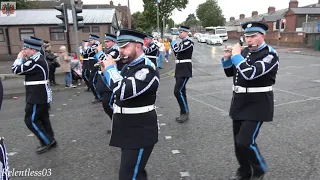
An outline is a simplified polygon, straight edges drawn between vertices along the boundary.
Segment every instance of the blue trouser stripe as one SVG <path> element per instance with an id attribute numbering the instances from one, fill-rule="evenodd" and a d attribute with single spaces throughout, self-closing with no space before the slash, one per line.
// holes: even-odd
<path id="1" fill-rule="evenodd" d="M 110 107 L 113 111 L 113 103 L 112 102 L 114 94 L 113 92 L 110 97 L 109 104 Z"/>
<path id="2" fill-rule="evenodd" d="M 94 75 L 93 80 L 92 84 L 93 82 L 93 86 L 98 97 L 98 99 L 101 99 L 101 97 L 99 93 L 98 94 L 97 90 L 95 83 L 95 80 L 96 76 L 98 73 L 97 71 Z"/>
<path id="3" fill-rule="evenodd" d="M 264 172 L 266 172 L 267 168 L 267 167 L 262 158 L 255 144 L 255 138 L 258 131 L 260 127 L 261 123 L 262 122 L 258 122 L 258 124 L 252 138 L 252 144 L 249 146 L 252 148 L 256 155 L 261 167 Z"/>
<path id="4" fill-rule="evenodd" d="M 84 78 L 88 81 L 89 81 L 87 75 L 87 69 L 85 69 L 84 72 Z"/>
<path id="5" fill-rule="evenodd" d="M 34 128 L 38 133 L 41 138 L 42 138 L 46 145 L 50 144 L 50 142 L 48 138 L 41 132 L 34 122 L 36 113 L 36 107 L 37 107 L 35 103 L 33 106 L 32 121 L 32 125 Z"/>
<path id="6" fill-rule="evenodd" d="M 182 91 L 183 87 L 185 87 L 186 83 L 188 79 L 187 77 L 184 81 L 183 85 L 182 84 L 182 88 L 181 86 L 179 93 L 180 91 L 180 95 L 184 105 L 186 113 L 188 113 L 188 107 L 186 101 L 183 96 Z"/>
<path id="7" fill-rule="evenodd" d="M 142 157 L 142 155 L 144 150 L 142 147 L 139 152 L 139 153 L 136 165 L 134 170 L 134 174 L 132 180 L 136 180 L 136 179 L 138 172 L 139 167 Z"/>

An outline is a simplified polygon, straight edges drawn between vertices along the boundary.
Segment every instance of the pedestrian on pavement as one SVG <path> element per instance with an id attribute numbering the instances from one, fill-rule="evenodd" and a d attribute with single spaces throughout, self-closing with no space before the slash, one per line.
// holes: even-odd
<path id="1" fill-rule="evenodd" d="M 167 38 L 164 39 L 165 53 L 165 58 L 166 62 L 168 62 L 169 52 L 171 48 L 170 45 L 170 43 Z"/>
<path id="2" fill-rule="evenodd" d="M 165 48 L 163 42 L 161 38 L 159 38 L 158 46 L 159 48 L 159 52 L 157 60 L 157 64 L 159 69 L 162 69 L 162 63 L 164 58 Z"/>
<path id="3" fill-rule="evenodd" d="M 56 68 L 60 67 L 60 65 L 57 60 L 57 57 L 59 56 L 54 55 L 51 50 L 51 46 L 49 42 L 47 47 L 45 51 L 46 59 L 48 63 L 49 67 L 49 77 L 50 85 L 53 86 L 58 85 L 60 84 L 56 83 L 55 76 Z"/>
<path id="4" fill-rule="evenodd" d="M 243 30 L 244 29 L 246 45 L 250 46 L 241 50 L 240 43 L 236 44 L 232 49 L 229 48 L 225 49 L 222 63 L 226 76 L 233 77 L 233 96 L 230 111 L 230 116 L 233 121 L 233 127 L 235 150 L 236 157 L 240 166 L 235 175 L 229 180 L 242 180 L 246 179 L 255 180 L 262 180 L 267 170 L 266 164 L 260 152 L 256 143 L 256 139 L 263 122 L 269 122 L 273 120 L 274 110 L 274 97 L 272 87 L 275 83 L 276 76 L 279 65 L 279 60 L 277 52 L 271 46 L 267 45 L 264 41 L 268 25 L 262 22 L 248 22 L 242 25 Z"/>
<path id="5" fill-rule="evenodd" d="M 173 36 L 171 44 L 172 50 L 174 53 L 177 59 L 176 61 L 175 74 L 176 83 L 174 89 L 174 94 L 178 102 L 180 109 L 180 116 L 176 118 L 176 122 L 182 123 L 188 120 L 189 118 L 189 109 L 187 101 L 186 90 L 186 85 L 188 81 L 192 76 L 192 63 L 193 45 L 194 45 L 193 41 L 189 38 L 188 33 L 189 31 L 190 33 L 190 28 L 186 26 L 180 26 L 179 31 L 179 36 L 182 40 L 182 42 L 178 44 L 176 40 L 176 36 Z"/>
<path id="6" fill-rule="evenodd" d="M 25 75 L 25 80 L 24 84 L 26 87 L 26 93 L 25 122 L 27 126 L 36 136 L 39 139 L 41 146 L 37 148 L 36 152 L 40 154 L 45 152 L 51 148 L 57 145 L 51 125 L 49 117 L 48 106 L 52 99 L 52 92 L 48 84 L 48 80 L 49 72 L 48 66 L 42 55 L 39 51 L 41 50 L 42 43 L 38 41 L 30 39 L 23 39 L 24 44 L 24 48 L 18 55 L 13 65 L 12 70 L 13 73 L 19 75 Z"/>
<path id="7" fill-rule="evenodd" d="M 75 88 L 77 87 L 72 84 L 71 64 L 71 59 L 69 58 L 67 50 L 65 46 L 61 46 L 58 52 L 58 54 L 60 65 L 61 72 L 65 73 L 65 87 L 68 88 Z"/>
<path id="8" fill-rule="evenodd" d="M 102 97 L 101 96 L 97 91 L 96 87 L 98 71 L 99 67 L 96 67 L 93 65 L 97 63 L 97 60 L 94 59 L 95 53 L 96 55 L 96 50 L 95 50 L 100 44 L 99 40 L 100 38 L 99 36 L 92 34 L 90 34 L 89 37 L 89 42 L 84 44 L 84 53 L 87 54 L 87 55 L 89 59 L 90 79 L 89 80 L 90 88 L 95 98 L 93 102 L 92 103 L 94 104 L 99 103 L 102 101 Z"/>
<path id="9" fill-rule="evenodd" d="M 118 71 L 116 63 L 111 56 L 107 56 L 107 60 L 102 61 L 102 69 L 106 78 L 107 85 L 112 89 L 115 94 L 115 98 L 112 131 L 110 142 L 110 146 L 121 147 L 121 159 L 119 175 L 119 180 L 126 180 L 139 179 L 147 180 L 147 173 L 145 167 L 152 152 L 154 146 L 158 141 L 158 133 L 157 114 L 155 108 L 156 95 L 159 85 L 159 74 L 155 65 L 147 58 L 143 52 L 143 40 L 146 35 L 140 32 L 132 30 L 120 30 L 117 38 L 120 54 L 123 57 L 128 56 L 128 62 L 121 72 Z"/>

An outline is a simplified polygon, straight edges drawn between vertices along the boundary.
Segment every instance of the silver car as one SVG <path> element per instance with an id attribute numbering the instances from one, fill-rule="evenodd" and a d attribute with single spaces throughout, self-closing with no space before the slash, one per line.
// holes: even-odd
<path id="1" fill-rule="evenodd" d="M 210 36 L 207 34 L 200 34 L 197 39 L 198 41 L 198 42 L 202 43 L 206 43 L 206 39 Z"/>
<path id="2" fill-rule="evenodd" d="M 222 45 L 223 41 L 219 36 L 215 35 L 211 35 L 206 39 L 206 43 L 212 45 L 210 44 L 215 44 L 213 45 L 217 44 Z"/>

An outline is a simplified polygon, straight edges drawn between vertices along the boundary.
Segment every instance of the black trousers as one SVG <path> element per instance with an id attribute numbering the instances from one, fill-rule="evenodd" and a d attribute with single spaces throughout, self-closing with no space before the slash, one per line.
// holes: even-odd
<path id="1" fill-rule="evenodd" d="M 90 83 L 90 88 L 92 92 L 95 97 L 95 99 L 99 99 L 99 100 L 101 99 L 101 95 L 97 92 L 96 84 L 97 82 L 97 78 L 99 74 L 98 75 L 98 71 L 97 69 L 93 69 L 90 74 L 89 85 Z"/>
<path id="2" fill-rule="evenodd" d="M 244 175 L 251 174 L 252 174 L 252 168 L 253 170 L 253 174 L 260 175 L 266 172 L 267 168 L 266 164 L 262 156 L 261 155 L 255 140 L 256 140 L 257 136 L 258 136 L 259 130 L 263 122 L 257 121 L 238 121 L 234 120 L 233 123 L 234 142 L 235 146 L 235 152 L 238 162 L 240 166 L 238 170 L 239 173 Z"/>
<path id="3" fill-rule="evenodd" d="M 49 69 L 49 79 L 50 83 L 55 83 L 56 85 L 55 76 L 56 67 L 50 66 Z"/>
<path id="4" fill-rule="evenodd" d="M 42 146 L 47 145 L 51 143 L 54 139 L 54 133 L 52 129 L 51 124 L 49 119 L 48 104 L 26 104 L 25 111 L 25 122 L 27 126 L 36 136 L 39 140 Z"/>
<path id="5" fill-rule="evenodd" d="M 189 79 L 189 77 L 176 77 L 176 83 L 174 89 L 174 94 L 179 104 L 180 110 L 180 114 L 190 113 L 189 112 L 188 104 L 187 102 L 186 89 L 186 85 Z"/>
<path id="6" fill-rule="evenodd" d="M 88 68 L 83 68 L 82 73 L 82 78 L 83 78 L 88 89 L 90 89 L 90 83 L 89 85 L 90 76 L 90 72 Z"/>
<path id="7" fill-rule="evenodd" d="M 145 148 L 134 150 L 125 149 L 121 149 L 121 161 L 119 175 L 119 180 L 147 180 L 147 173 L 145 169 L 145 167 L 152 152 L 153 148 L 153 146 L 150 148 Z"/>
<path id="8" fill-rule="evenodd" d="M 107 92 L 103 92 L 102 99 L 102 105 L 105 112 L 110 118 L 110 120 L 112 120 L 113 112 L 113 92 L 109 91 L 105 91 Z"/>
<path id="9" fill-rule="evenodd" d="M 6 148 L 4 143 L 4 139 L 0 137 L 0 162 L 1 162 L 0 166 L 3 166 L 1 167 L 0 167 L 2 175 L 1 173 L 0 175 L 0 179 L 3 180 L 9 180 L 9 168 L 7 160 L 8 160 L 7 155 L 7 153 Z"/>

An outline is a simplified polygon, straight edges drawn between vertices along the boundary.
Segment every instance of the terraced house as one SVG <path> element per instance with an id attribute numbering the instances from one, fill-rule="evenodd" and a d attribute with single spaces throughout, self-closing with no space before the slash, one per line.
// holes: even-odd
<path id="1" fill-rule="evenodd" d="M 268 13 L 260 14 L 256 11 L 253 11 L 251 17 L 247 17 L 246 18 L 244 14 L 240 14 L 238 19 L 235 19 L 235 17 L 231 17 L 225 24 L 227 28 L 229 38 L 238 38 L 244 33 L 240 25 L 244 23 L 250 21 L 262 21 L 268 24 L 270 28 L 267 34 L 267 43 L 272 44 L 276 44 L 289 46 L 294 47 L 312 47 L 315 40 L 320 38 L 320 34 L 318 30 L 318 23 L 320 23 L 320 0 L 316 3 L 301 7 L 300 8 L 298 0 L 290 0 L 288 3 L 288 8 L 278 10 L 274 7 L 268 7 L 267 12 Z"/>

